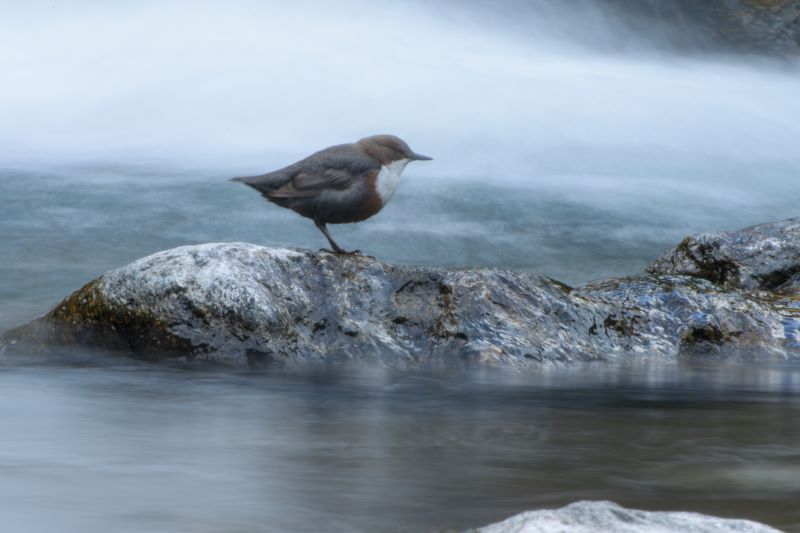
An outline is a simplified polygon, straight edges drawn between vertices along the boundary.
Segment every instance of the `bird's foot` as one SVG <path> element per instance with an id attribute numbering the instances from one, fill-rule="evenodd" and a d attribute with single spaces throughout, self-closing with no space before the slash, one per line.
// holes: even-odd
<path id="1" fill-rule="evenodd" d="M 348 251 L 341 249 L 331 251 L 324 250 L 338 255 L 357 256 L 374 259 L 376 259 L 372 256 L 365 254 L 360 250 L 356 250 Z"/>
<path id="2" fill-rule="evenodd" d="M 330 250 L 332 249 L 321 248 L 318 252 L 326 253 L 330 253 L 340 255 L 358 255 L 368 257 L 372 256 L 366 256 L 362 251 L 358 250 L 348 251 L 341 249 L 336 249 Z"/>
<path id="3" fill-rule="evenodd" d="M 328 253 L 338 255 L 358 256 L 366 258 L 375 259 L 375 257 L 370 255 L 364 254 L 361 250 L 357 250 L 347 251 L 340 248 L 331 250 L 326 248 L 319 249 L 319 253 Z"/>

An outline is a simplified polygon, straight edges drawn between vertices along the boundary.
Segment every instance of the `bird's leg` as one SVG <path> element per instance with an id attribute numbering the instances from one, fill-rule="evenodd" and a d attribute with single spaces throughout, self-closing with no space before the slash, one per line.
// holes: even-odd
<path id="1" fill-rule="evenodd" d="M 352 255 L 356 255 L 363 256 L 368 258 L 375 259 L 373 256 L 363 254 L 360 250 L 346 251 L 340 247 L 338 245 L 333 239 L 328 231 L 325 223 L 315 221 L 316 226 L 325 236 L 329 242 L 332 248 L 333 253 L 339 254 Z M 328 251 L 326 250 L 320 250 L 323 251 Z"/>
<path id="2" fill-rule="evenodd" d="M 315 221 L 316 226 L 325 236 L 329 242 L 334 253 L 344 254 L 349 253 L 344 250 L 334 241 L 329 232 L 327 228 L 325 223 Z"/>

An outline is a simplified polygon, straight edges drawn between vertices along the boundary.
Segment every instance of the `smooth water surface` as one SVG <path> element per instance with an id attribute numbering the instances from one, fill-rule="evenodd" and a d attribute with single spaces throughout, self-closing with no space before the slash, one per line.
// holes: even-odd
<path id="1" fill-rule="evenodd" d="M 277 376 L 235 375 L 120 365 L 102 368 L 13 367 L 0 369 L 2 437 L 0 448 L 0 519 L 8 531 L 134 532 L 139 531 L 450 531 L 492 522 L 526 509 L 556 507 L 581 499 L 609 499 L 631 507 L 655 510 L 686 510 L 759 520 L 788 531 L 800 531 L 800 424 L 800 369 L 725 367 L 663 367 L 571 370 L 524 377 L 483 375 L 429 376 L 351 370 L 340 375 Z"/>

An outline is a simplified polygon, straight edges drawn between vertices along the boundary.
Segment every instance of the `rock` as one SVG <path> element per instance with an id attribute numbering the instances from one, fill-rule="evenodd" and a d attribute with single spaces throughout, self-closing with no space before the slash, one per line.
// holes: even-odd
<path id="1" fill-rule="evenodd" d="M 720 40 L 740 50 L 797 57 L 800 52 L 800 0 L 716 0 L 717 6 L 714 6 L 718 15 L 718 22 L 711 28 Z"/>
<path id="2" fill-rule="evenodd" d="M 667 2 L 659 0 L 607 0 L 602 5 L 608 5 L 614 14 L 618 17 L 637 34 L 647 35 L 654 43 L 680 49 L 711 51 L 720 50 L 734 52 L 791 58 L 800 57 L 800 0 L 674 0 Z"/>
<path id="3" fill-rule="evenodd" d="M 652 512 L 628 509 L 611 502 L 593 502 L 585 501 L 571 504 L 560 509 L 525 512 L 498 523 L 472 530 L 475 533 L 780 533 L 780 531 L 765 525 L 746 520 L 726 519 L 690 512 Z"/>
<path id="4" fill-rule="evenodd" d="M 705 233 L 687 237 L 675 248 L 647 267 L 649 273 L 659 275 L 685 275 L 706 279 L 720 286 L 736 289 L 779 291 L 800 287 L 800 217 L 756 226 L 735 232 Z"/>
<path id="5" fill-rule="evenodd" d="M 28 346 L 34 351 L 54 345 L 88 345 L 122 350 L 143 358 L 187 357 L 254 365 L 357 360 L 375 360 L 389 365 L 446 364 L 515 365 L 522 366 L 551 362 L 603 360 L 622 350 L 625 334 L 614 329 L 599 334 L 596 327 L 615 312 L 609 305 L 573 293 L 568 287 L 534 274 L 495 270 L 450 270 L 386 265 L 370 258 L 267 248 L 242 243 L 189 246 L 158 253 L 108 273 L 74 293 L 44 317 L 5 335 L 5 342 L 21 349 Z"/>
<path id="6" fill-rule="evenodd" d="M 72 294 L 45 316 L 4 334 L 0 343 L 8 353 L 40 353 L 62 346 L 87 346 L 120 351 L 141 359 L 199 359 L 249 367 L 368 361 L 398 367 L 425 365 L 444 366 L 524 367 L 637 358 L 721 357 L 783 359 L 800 356 L 800 299 L 783 293 L 740 290 L 752 285 L 784 287 L 793 277 L 775 272 L 795 272 L 789 251 L 797 249 L 796 220 L 746 229 L 740 233 L 691 238 L 651 267 L 652 275 L 607 280 L 573 288 L 536 274 L 492 269 L 453 270 L 385 264 L 367 257 L 268 248 L 242 243 L 192 245 L 161 252 L 109 272 Z M 703 247 L 709 264 L 732 264 L 724 277 L 697 260 L 695 241 L 722 244 Z"/>
<path id="7" fill-rule="evenodd" d="M 603 321 L 604 330 L 614 329 L 630 342 L 624 347 L 628 353 L 638 353 L 642 356 L 661 354 L 670 357 L 736 358 L 746 360 L 797 357 L 800 341 L 797 328 L 800 324 L 800 317 L 796 311 L 747 293 L 722 289 L 707 281 L 684 276 L 666 276 L 654 277 L 640 276 L 592 283 L 581 288 L 580 292 L 611 306 L 616 311 Z"/>

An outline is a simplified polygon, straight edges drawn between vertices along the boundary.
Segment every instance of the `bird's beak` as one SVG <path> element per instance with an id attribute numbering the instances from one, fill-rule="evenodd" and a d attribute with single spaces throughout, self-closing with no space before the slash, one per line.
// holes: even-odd
<path id="1" fill-rule="evenodd" d="M 429 161 L 433 159 L 431 157 L 411 152 L 411 160 L 414 161 Z"/>

